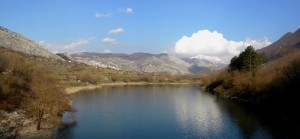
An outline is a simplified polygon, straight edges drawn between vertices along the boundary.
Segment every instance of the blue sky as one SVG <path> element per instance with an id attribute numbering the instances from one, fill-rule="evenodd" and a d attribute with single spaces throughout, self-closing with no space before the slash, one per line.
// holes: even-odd
<path id="1" fill-rule="evenodd" d="M 180 56 L 193 56 L 198 54 L 226 58 L 239 53 L 245 46 L 240 45 L 255 44 L 260 48 L 274 41 L 287 32 L 292 32 L 300 27 L 300 0 L 181 0 L 71 0 L 1 0 L 0 17 L 0 25 L 31 38 L 53 52 L 67 52 L 72 53 L 81 51 L 100 52 L 128 53 L 137 52 L 159 53 L 164 52 Z M 219 40 L 217 44 L 214 40 Z M 110 30 L 115 33 L 109 33 Z"/>

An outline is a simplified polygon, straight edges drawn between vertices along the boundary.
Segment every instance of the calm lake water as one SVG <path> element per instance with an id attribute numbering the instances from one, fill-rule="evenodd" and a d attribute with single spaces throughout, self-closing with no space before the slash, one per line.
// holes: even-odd
<path id="1" fill-rule="evenodd" d="M 99 90 L 77 93 L 72 95 L 73 99 L 73 106 L 76 111 L 73 116 L 77 118 L 77 124 L 73 126 L 59 130 L 57 138 L 82 139 L 104 139 L 108 138 L 119 139 L 158 139 L 162 138 L 166 139 L 199 138 L 226 138 L 230 139 L 239 138 L 275 138 L 274 134 L 267 124 L 263 123 L 261 118 L 252 110 L 228 100 L 219 98 L 208 93 L 202 91 L 199 87 L 190 85 L 182 86 L 134 86 L 112 87 L 105 87 Z M 66 120 L 70 115 L 66 114 L 65 116 Z"/>

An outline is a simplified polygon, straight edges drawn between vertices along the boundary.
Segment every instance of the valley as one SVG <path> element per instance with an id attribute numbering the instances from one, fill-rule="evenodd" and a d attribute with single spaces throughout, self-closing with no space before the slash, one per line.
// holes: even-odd
<path id="1" fill-rule="evenodd" d="M 289 120 L 294 121 L 294 116 L 289 115 L 293 112 L 287 110 L 281 111 L 286 107 L 293 105 L 298 105 L 297 100 L 291 100 L 290 97 L 297 98 L 297 94 L 293 93 L 297 88 L 296 82 L 299 82 L 299 61 L 300 53 L 296 44 L 300 43 L 299 30 L 292 34 L 292 39 L 288 39 L 286 35 L 273 44 L 265 48 L 253 53 L 261 54 L 260 63 L 257 64 L 258 68 L 248 71 L 243 70 L 235 72 L 232 68 L 232 60 L 228 67 L 227 63 L 218 58 L 200 55 L 189 58 L 178 58 L 164 54 L 135 53 L 131 54 L 99 53 L 84 52 L 71 54 L 62 53 L 54 54 L 41 47 L 36 43 L 17 33 L 12 32 L 1 26 L 0 35 L 1 39 L 0 43 L 1 57 L 0 61 L 1 69 L 0 83 L 1 87 L 0 107 L 3 119 L 1 124 L 6 123 L 9 128 L 0 131 L 3 134 L 8 137 L 15 136 L 48 136 L 52 133 L 48 130 L 38 130 L 40 128 L 61 126 L 60 120 L 62 111 L 71 111 L 70 99 L 68 95 L 84 90 L 95 90 L 110 86 L 140 86 L 159 85 L 166 86 L 173 85 L 194 84 L 203 86 L 207 90 L 218 96 L 245 103 L 255 104 L 263 108 L 268 108 L 272 111 L 274 106 L 270 106 L 280 99 L 285 105 L 281 103 L 276 105 L 283 114 L 286 114 Z M 9 117 L 14 114 L 22 121 L 28 121 L 17 126 L 11 125 Z M 36 102 L 43 102 L 39 104 L 38 111 L 32 111 L 30 107 L 36 107 Z M 285 47 L 278 47 L 278 44 L 292 44 Z M 39 120 L 38 112 L 43 110 L 43 114 Z M 51 111 L 43 106 L 58 110 L 56 111 Z M 37 121 L 37 130 L 29 129 L 34 127 Z M 46 99 L 40 96 L 47 95 Z M 267 52 L 266 48 L 272 50 Z M 52 94 L 51 90 L 57 92 Z M 269 78 L 261 79 L 266 76 Z M 282 48 L 287 51 L 281 51 Z M 291 125 L 298 127 L 297 122 L 296 125 Z M 281 121 L 280 115 L 278 120 Z M 50 121 L 47 119 L 54 119 Z"/>

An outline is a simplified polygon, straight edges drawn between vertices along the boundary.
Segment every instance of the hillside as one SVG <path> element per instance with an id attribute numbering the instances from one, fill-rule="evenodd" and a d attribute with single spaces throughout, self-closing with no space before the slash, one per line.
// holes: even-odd
<path id="1" fill-rule="evenodd" d="M 17 135 L 27 136 L 28 135 L 39 136 L 43 133 L 47 134 L 51 132 L 47 130 L 40 130 L 41 128 L 45 128 L 45 126 L 52 127 L 56 125 L 60 122 L 61 116 L 64 111 L 70 108 L 70 99 L 64 92 L 64 87 L 60 81 L 60 77 L 56 73 L 51 62 L 64 62 L 60 60 L 53 60 L 49 58 L 28 55 L 2 47 L 0 47 L 0 120 L 0 138 L 12 138 Z"/>
<path id="2" fill-rule="evenodd" d="M 35 42 L 29 39 L 22 35 L 11 31 L 1 26 L 0 27 L 0 46 L 26 54 L 33 56 L 38 56 L 55 59 L 58 60 L 62 60 L 60 57 L 50 52 Z"/>
<path id="3" fill-rule="evenodd" d="M 271 59 L 275 59 L 279 57 L 283 56 L 295 50 L 296 49 L 300 49 L 300 27 L 298 30 L 292 33 L 290 32 L 287 33 L 278 40 L 270 45 L 259 50 L 256 50 L 260 53 L 264 53 L 267 57 Z"/>
<path id="4" fill-rule="evenodd" d="M 168 54 L 158 54 L 138 53 L 134 53 L 129 55 L 127 54 L 122 54 L 100 53 L 94 53 L 84 52 L 82 53 L 78 53 L 70 55 L 74 60 L 90 65 L 98 67 L 106 68 L 106 67 L 118 70 L 130 71 L 143 72 L 157 73 L 161 73 L 165 72 L 173 74 L 185 74 L 190 72 L 188 70 L 189 64 L 173 56 L 169 56 Z"/>

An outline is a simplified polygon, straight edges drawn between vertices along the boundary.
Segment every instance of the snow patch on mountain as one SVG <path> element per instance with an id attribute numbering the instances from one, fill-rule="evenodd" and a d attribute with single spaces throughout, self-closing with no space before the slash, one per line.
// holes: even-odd
<path id="1" fill-rule="evenodd" d="M 195 59 L 208 61 L 214 64 L 228 64 L 228 63 L 221 59 L 217 57 L 210 56 L 200 55 L 196 55 L 198 56 L 191 57 L 191 59 Z"/>

